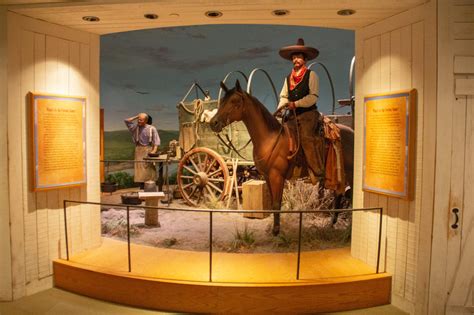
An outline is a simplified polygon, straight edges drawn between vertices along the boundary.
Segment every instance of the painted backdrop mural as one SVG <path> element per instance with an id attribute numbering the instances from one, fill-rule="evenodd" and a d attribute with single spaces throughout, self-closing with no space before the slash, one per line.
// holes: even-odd
<path id="1" fill-rule="evenodd" d="M 178 130 L 178 124 L 176 104 L 181 100 L 193 82 L 197 81 L 203 88 L 209 90 L 212 98 L 217 98 L 219 83 L 229 71 L 240 70 L 247 74 L 256 67 L 265 69 L 270 75 L 279 94 L 284 78 L 291 70 L 291 63 L 278 56 L 278 50 L 283 46 L 295 44 L 298 37 L 303 37 L 307 45 L 314 46 L 320 50 L 320 56 L 316 60 L 322 62 L 329 70 L 336 88 L 336 98 L 348 98 L 348 76 L 351 58 L 354 54 L 354 31 L 303 27 L 248 25 L 207 25 L 200 26 L 165 28 L 113 34 L 101 37 L 101 104 L 105 111 L 105 131 L 124 130 L 123 119 L 142 111 L 152 115 L 155 126 L 161 130 Z M 261 74 L 255 77 L 253 84 L 253 92 L 272 112 L 276 105 L 271 86 L 265 77 Z M 329 82 L 320 66 L 312 68 L 320 75 L 320 100 L 318 104 L 320 111 L 330 114 L 332 103 Z M 340 113 L 348 112 L 346 108 L 336 111 Z M 233 85 L 234 80 L 230 80 L 228 85 Z"/>

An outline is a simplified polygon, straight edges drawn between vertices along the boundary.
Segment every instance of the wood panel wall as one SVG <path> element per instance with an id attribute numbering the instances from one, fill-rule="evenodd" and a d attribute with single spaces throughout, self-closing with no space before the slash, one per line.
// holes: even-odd
<path id="1" fill-rule="evenodd" d="M 473 300 L 472 293 L 473 265 L 474 201 L 474 187 L 473 183 L 474 171 L 474 157 L 474 0 L 440 0 L 438 6 L 439 23 L 438 27 L 439 37 L 438 100 L 438 118 L 436 159 L 438 164 L 444 166 L 436 170 L 436 182 L 434 198 L 433 245 L 431 273 L 429 314 L 468 314 L 472 312 Z M 451 209 L 459 208 L 459 226 L 456 230 L 450 226 L 456 221 Z M 459 80 L 469 81 L 473 82 L 470 88 L 459 89 Z M 462 306 L 471 306 L 470 311 Z"/>
<path id="2" fill-rule="evenodd" d="M 8 157 L 6 153 L 8 148 L 7 129 L 7 116 L 6 114 L 8 109 L 7 104 L 7 54 L 6 45 L 0 45 L 0 135 L 0 223 L 0 301 L 5 300 L 11 300 L 12 296 L 11 283 L 11 257 L 10 236 L 9 213 L 9 198 L 8 175 Z M 0 6 L 0 43 L 6 43 L 7 37 L 7 13 L 6 8 Z"/>
<path id="3" fill-rule="evenodd" d="M 425 298 L 417 293 L 426 282 L 428 274 L 419 272 L 422 265 L 429 266 L 429 262 L 420 257 L 420 252 L 430 248 L 429 237 L 431 230 L 432 201 L 425 197 L 433 188 L 433 177 L 429 175 L 434 169 L 434 162 L 432 158 L 434 151 L 434 124 L 436 112 L 436 83 L 435 76 L 432 72 L 436 67 L 436 55 L 430 51 L 436 49 L 436 38 L 430 29 L 435 21 L 435 5 L 431 2 L 363 29 L 356 31 L 356 134 L 354 207 L 383 207 L 381 252 L 380 267 L 392 275 L 392 304 L 410 313 L 415 313 L 415 303 Z M 410 201 L 362 191 L 363 163 L 363 126 L 364 96 L 368 94 L 402 90 L 416 88 L 418 92 L 416 123 L 416 139 L 415 198 Z M 379 225 L 379 215 L 375 212 L 358 212 L 353 215 L 352 255 L 372 265 L 376 266 Z"/>
<path id="4" fill-rule="evenodd" d="M 28 295 L 52 286 L 52 260 L 59 257 L 65 257 L 65 242 L 63 206 L 63 199 L 96 201 L 100 200 L 99 179 L 99 37 L 94 35 L 24 17 L 13 13 L 8 13 L 8 122 L 9 189 L 11 232 L 11 258 L 13 299 Z M 31 189 L 32 174 L 30 156 L 30 106 L 27 95 L 31 91 L 67 95 L 86 96 L 87 185 L 77 188 L 57 189 L 34 193 Z M 100 241 L 100 211 L 97 207 L 76 205 L 69 208 L 67 213 L 70 251 L 75 252 L 98 245 Z"/>

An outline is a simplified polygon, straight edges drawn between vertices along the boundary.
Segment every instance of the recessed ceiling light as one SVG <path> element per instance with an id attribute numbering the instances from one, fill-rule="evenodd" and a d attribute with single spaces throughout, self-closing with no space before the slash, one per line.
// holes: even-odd
<path id="1" fill-rule="evenodd" d="M 146 13 L 148 14 L 144 14 L 144 16 L 145 18 L 153 20 L 158 18 L 158 15 L 153 13 Z"/>
<path id="2" fill-rule="evenodd" d="M 272 13 L 273 15 L 278 16 L 285 16 L 289 14 L 290 12 L 287 10 L 283 9 L 279 9 L 277 10 L 273 10 Z"/>
<path id="3" fill-rule="evenodd" d="M 339 15 L 344 16 L 348 16 L 352 15 L 356 13 L 356 11 L 351 9 L 342 9 L 344 10 L 340 10 L 336 13 Z"/>
<path id="4" fill-rule="evenodd" d="M 177 13 L 172 13 L 168 15 L 171 17 L 177 17 L 181 16 Z"/>
<path id="5" fill-rule="evenodd" d="M 205 12 L 205 14 L 207 17 L 213 18 L 217 18 L 222 16 L 223 14 L 222 12 L 218 11 L 209 11 Z"/>
<path id="6" fill-rule="evenodd" d="M 81 18 L 85 21 L 92 22 L 96 22 L 100 21 L 100 18 L 95 16 L 84 16 Z"/>

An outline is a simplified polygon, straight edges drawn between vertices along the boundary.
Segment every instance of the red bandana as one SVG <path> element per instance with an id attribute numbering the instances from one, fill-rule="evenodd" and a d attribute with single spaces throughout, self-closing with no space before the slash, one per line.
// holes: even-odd
<path id="1" fill-rule="evenodd" d="M 293 69 L 290 76 L 290 90 L 293 90 L 302 80 L 307 70 L 307 68 L 304 64 L 299 70 L 298 73 Z"/>

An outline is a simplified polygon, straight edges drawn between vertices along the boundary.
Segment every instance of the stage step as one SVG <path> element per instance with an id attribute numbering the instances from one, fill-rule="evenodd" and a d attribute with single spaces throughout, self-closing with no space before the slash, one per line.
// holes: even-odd
<path id="1" fill-rule="evenodd" d="M 72 256 L 69 261 L 60 259 L 53 262 L 55 286 L 76 293 L 99 299 L 132 306 L 165 311 L 211 313 L 281 312 L 290 313 L 329 312 L 371 307 L 390 303 L 391 276 L 385 273 L 375 274 L 371 268 L 352 258 L 349 249 L 339 249 L 308 253 L 303 253 L 300 280 L 295 279 L 295 255 L 291 253 L 259 254 L 243 254 L 213 253 L 213 282 L 209 282 L 209 261 L 207 253 L 155 248 L 141 245 L 132 245 L 133 260 L 132 272 L 128 272 L 126 256 L 126 243 L 104 239 L 101 247 Z M 170 279 L 187 279 L 187 281 L 169 280 Z"/>

